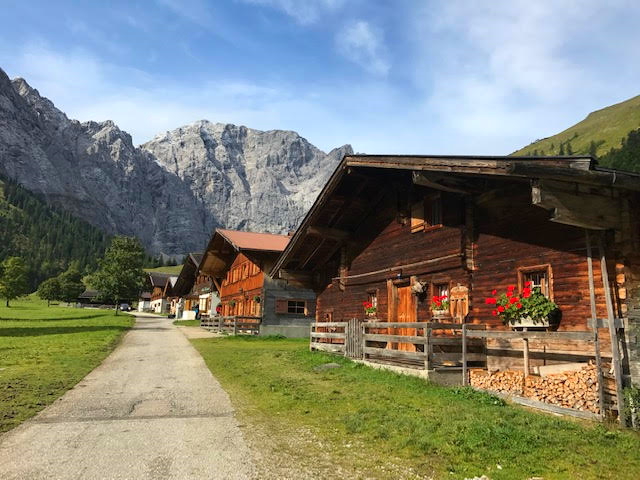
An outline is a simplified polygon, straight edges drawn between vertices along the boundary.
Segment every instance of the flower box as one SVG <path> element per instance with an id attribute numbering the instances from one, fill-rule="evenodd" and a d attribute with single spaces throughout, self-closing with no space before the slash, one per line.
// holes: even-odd
<path id="1" fill-rule="evenodd" d="M 529 316 L 526 316 L 515 319 L 509 320 L 509 325 L 513 328 L 547 328 L 550 326 L 549 317 L 539 318 L 533 318 Z"/>
<path id="2" fill-rule="evenodd" d="M 449 311 L 447 310 L 432 310 L 432 317 L 435 319 L 440 319 L 445 318 L 450 316 Z"/>

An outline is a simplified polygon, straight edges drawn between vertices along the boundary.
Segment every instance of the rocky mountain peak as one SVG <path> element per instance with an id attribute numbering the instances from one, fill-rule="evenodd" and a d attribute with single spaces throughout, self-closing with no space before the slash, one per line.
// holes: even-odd
<path id="1" fill-rule="evenodd" d="M 152 252 L 174 254 L 202 250 L 213 228 L 220 227 L 278 233 L 286 233 L 295 229 L 343 155 L 353 152 L 347 144 L 326 154 L 293 131 L 276 130 L 262 131 L 236 125 L 200 120 L 157 136 L 140 147 L 135 147 L 130 136 L 110 120 L 100 122 L 71 120 L 22 78 L 11 80 L 0 69 L 0 171 L 32 190 L 44 195 L 48 200 L 110 233 L 137 235 Z"/>

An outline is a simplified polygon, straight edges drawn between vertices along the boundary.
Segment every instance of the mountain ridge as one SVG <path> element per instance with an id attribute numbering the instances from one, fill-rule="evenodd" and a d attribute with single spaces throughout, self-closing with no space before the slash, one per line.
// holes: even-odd
<path id="1" fill-rule="evenodd" d="M 202 120 L 158 135 L 145 144 L 135 146 L 130 135 L 110 120 L 81 122 L 71 119 L 21 77 L 11 80 L 0 68 L 0 171 L 36 193 L 43 195 L 49 203 L 63 208 L 107 232 L 138 236 L 152 253 L 178 254 L 200 249 L 204 246 L 213 228 L 252 229 L 281 233 L 294 229 L 343 154 L 353 152 L 348 144 L 325 154 L 295 132 L 275 130 L 264 132 L 245 127 Z M 261 163 L 254 151 L 263 152 L 268 162 Z M 200 125 L 201 135 L 193 132 L 193 125 Z M 297 183 L 306 188 L 292 188 Z"/>

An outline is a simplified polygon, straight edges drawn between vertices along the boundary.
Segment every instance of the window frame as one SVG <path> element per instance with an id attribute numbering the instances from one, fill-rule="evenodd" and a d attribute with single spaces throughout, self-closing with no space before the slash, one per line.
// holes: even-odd
<path id="1" fill-rule="evenodd" d="M 546 277 L 547 283 L 546 287 L 547 289 L 547 293 L 546 297 L 553 301 L 554 301 L 553 283 L 553 273 L 551 264 L 539 264 L 541 265 L 526 266 L 517 268 L 518 284 L 518 289 L 521 294 L 524 288 L 524 284 L 527 280 L 527 276 L 536 273 L 544 273 Z"/>

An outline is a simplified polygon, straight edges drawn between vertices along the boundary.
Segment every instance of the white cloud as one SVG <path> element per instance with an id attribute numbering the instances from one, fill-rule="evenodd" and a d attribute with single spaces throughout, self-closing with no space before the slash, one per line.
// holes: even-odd
<path id="1" fill-rule="evenodd" d="M 336 11 L 342 7 L 346 0 L 240 0 L 248 3 L 270 7 L 280 10 L 293 18 L 299 23 L 303 25 L 307 25 L 315 23 L 326 13 Z"/>
<path id="2" fill-rule="evenodd" d="M 596 0 L 510 0 L 485 2 L 466 1 L 431 4 L 414 17 L 415 28 L 411 33 L 416 40 L 414 82 L 427 99 L 423 105 L 424 112 L 433 115 L 450 136 L 464 139 L 481 152 L 506 153 L 538 137 L 556 133 L 579 120 L 588 112 L 614 102 L 616 93 L 606 75 L 608 57 L 598 57 L 597 50 L 604 48 L 597 35 L 607 38 L 618 35 L 610 26 L 620 23 L 621 5 L 632 5 L 626 0 L 605 4 Z M 636 44 L 625 32 L 617 46 Z M 610 57 L 620 59 L 617 53 Z"/>
<path id="3" fill-rule="evenodd" d="M 387 58 L 382 32 L 374 28 L 367 21 L 359 20 L 347 26 L 337 33 L 335 38 L 338 51 L 346 58 L 359 65 L 370 73 L 383 76 L 387 74 L 390 68 L 389 62 Z"/>

